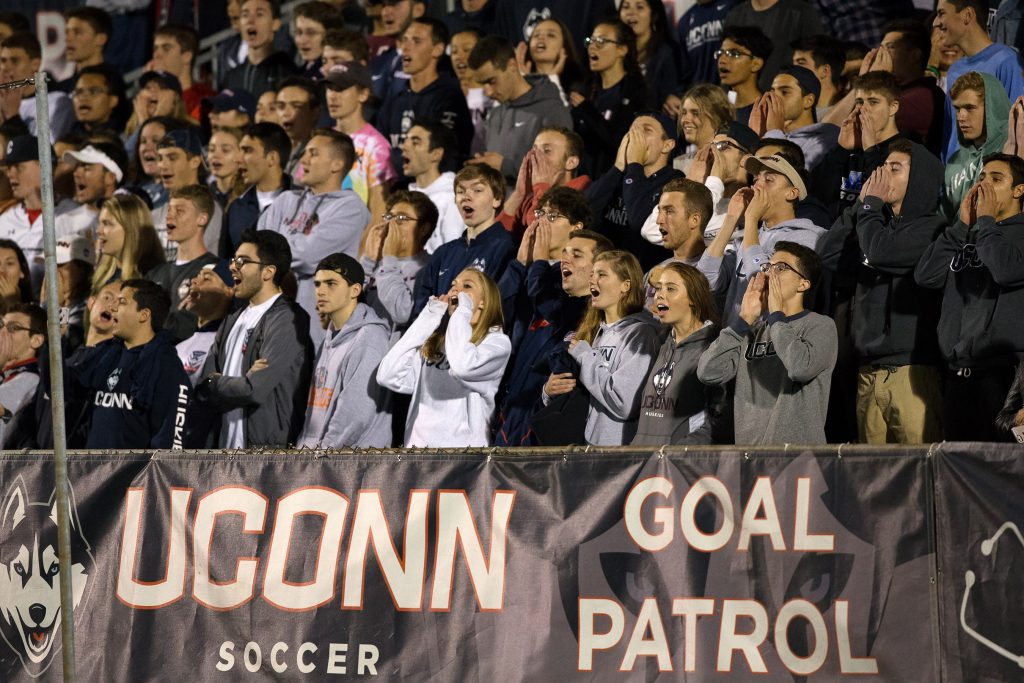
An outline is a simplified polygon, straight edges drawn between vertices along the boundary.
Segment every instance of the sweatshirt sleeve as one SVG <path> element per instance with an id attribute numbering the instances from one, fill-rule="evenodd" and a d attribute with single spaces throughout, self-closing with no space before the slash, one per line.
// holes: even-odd
<path id="1" fill-rule="evenodd" d="M 933 242 L 925 249 L 915 269 L 914 276 L 917 284 L 923 287 L 933 289 L 942 289 L 950 272 L 950 265 L 955 254 L 966 242 L 968 231 L 967 226 L 959 220 L 950 226 Z"/>
<path id="2" fill-rule="evenodd" d="M 339 377 L 339 386 L 335 386 L 334 412 L 327 417 L 327 431 L 322 442 L 322 447 L 342 447 L 355 445 L 363 442 L 368 428 L 382 410 L 382 390 L 376 380 L 377 369 L 383 357 L 388 341 L 387 334 L 381 329 L 379 334 L 366 335 L 347 352 L 344 375 Z"/>
<path id="3" fill-rule="evenodd" d="M 399 326 L 403 326 L 411 319 L 414 305 L 414 296 L 415 280 L 407 278 L 400 265 L 399 260 L 392 256 L 383 256 L 375 275 L 378 298 L 386 311 L 392 322 Z"/>
<path id="4" fill-rule="evenodd" d="M 313 275 L 320 260 L 326 255 L 337 252 L 344 252 L 354 257 L 358 250 L 360 237 L 370 218 L 368 208 L 353 192 L 338 200 L 325 204 L 320 210 L 319 222 L 304 239 L 289 240 L 292 253 L 292 268 L 297 274 L 309 277 Z M 316 200 L 307 200 L 304 205 L 310 209 L 316 206 Z M 271 223 L 271 229 L 281 231 L 280 223 Z M 328 213 L 325 209 L 329 204 L 333 204 Z"/>
<path id="5" fill-rule="evenodd" d="M 434 287 L 437 280 L 437 275 L 443 255 L 443 250 L 439 248 L 417 275 L 413 289 L 413 302 L 412 315 L 418 316 L 428 303 L 430 297 L 435 295 Z"/>
<path id="6" fill-rule="evenodd" d="M 742 355 L 742 349 L 746 339 L 746 332 L 750 329 L 744 322 L 739 321 L 739 331 L 729 327 L 723 329 L 716 340 L 703 352 L 698 362 L 697 371 L 697 377 L 703 383 L 713 385 L 723 385 L 735 378 L 737 374 Z"/>
<path id="7" fill-rule="evenodd" d="M 622 185 L 623 173 L 614 166 L 603 174 L 585 190 L 585 195 L 591 207 L 594 217 L 602 217 L 609 202 Z M 595 225 L 599 225 L 603 222 L 599 219 L 595 221 Z"/>
<path id="8" fill-rule="evenodd" d="M 511 343 L 507 335 L 490 333 L 478 345 L 471 342 L 472 330 L 470 322 L 473 311 L 472 301 L 468 294 L 460 293 L 458 307 L 451 317 L 445 336 L 445 355 L 450 367 L 450 375 L 468 390 L 483 394 L 488 393 L 488 389 L 496 389 L 501 380 L 511 352 Z"/>
<path id="9" fill-rule="evenodd" d="M 622 188 L 623 201 L 630 228 L 634 230 L 642 229 L 644 222 L 651 212 L 657 205 L 657 197 L 661 195 L 653 193 L 645 175 L 642 164 L 636 163 L 631 163 L 626 166 Z"/>
<path id="10" fill-rule="evenodd" d="M 569 351 L 580 364 L 580 380 L 594 399 L 617 419 L 628 420 L 636 417 L 643 387 L 649 370 L 657 351 L 657 338 L 653 328 L 646 325 L 638 325 L 634 331 L 623 339 L 611 364 L 605 361 L 602 355 L 587 342 L 582 341 Z"/>
<path id="11" fill-rule="evenodd" d="M 1024 286 L 1024 242 L 1007 238 L 1006 227 L 997 223 L 989 216 L 979 218 L 977 223 L 978 229 L 976 244 L 978 257 L 990 271 L 994 280 L 999 286 L 1014 288 Z M 1020 227 L 1015 225 L 1009 229 L 1020 231 Z"/>
<path id="12" fill-rule="evenodd" d="M 779 312 L 769 316 L 767 320 L 771 325 L 771 338 L 777 355 L 786 369 L 790 380 L 799 383 L 808 383 L 822 373 L 830 372 L 836 363 L 838 344 L 837 333 L 834 321 L 829 318 L 821 316 L 813 316 L 809 325 L 807 320 L 786 321 Z"/>
<path id="13" fill-rule="evenodd" d="M 524 289 L 527 269 L 519 260 L 513 258 L 504 270 L 498 283 L 499 290 L 501 295 L 504 319 L 509 326 L 514 319 L 517 302 Z"/>
<path id="14" fill-rule="evenodd" d="M 267 330 L 258 357 L 268 360 L 268 365 L 264 370 L 240 376 L 228 376 L 222 375 L 209 377 L 202 390 L 213 397 L 215 402 L 226 408 L 233 408 L 257 405 L 263 405 L 281 383 L 292 384 L 291 378 L 300 376 L 304 365 L 309 361 L 308 325 L 293 314 L 270 317 L 269 311 L 260 324 L 265 325 Z"/>
<path id="15" fill-rule="evenodd" d="M 705 250 L 697 264 L 697 268 L 706 278 L 712 291 L 718 293 L 727 289 L 731 272 L 735 269 L 736 261 L 736 251 L 728 251 L 721 257 L 714 257 Z"/>
<path id="16" fill-rule="evenodd" d="M 842 261 L 842 256 L 848 251 L 848 239 L 852 232 L 857 220 L 854 207 L 849 207 L 839 216 L 827 232 L 822 237 L 820 245 L 820 254 L 824 267 L 830 270 L 836 270 Z"/>
<path id="17" fill-rule="evenodd" d="M 191 385 L 177 357 L 172 353 L 167 353 L 163 359 L 164 365 L 161 370 L 152 399 L 153 403 L 149 408 L 149 417 L 151 436 L 148 447 L 158 449 L 181 448 L 184 426 L 182 424 L 175 444 L 175 419 L 178 413 L 180 400 L 184 399 L 184 405 L 180 408 L 183 416 L 192 392 Z M 177 364 L 175 368 L 172 362 Z"/>
<path id="18" fill-rule="evenodd" d="M 885 221 L 880 211 L 865 210 L 861 206 L 858 211 L 857 231 L 860 248 L 870 266 L 880 271 L 895 275 L 905 275 L 913 272 L 927 247 L 931 244 L 939 227 L 936 216 L 928 216 L 896 222 Z M 882 201 L 873 197 L 868 200 Z"/>
<path id="19" fill-rule="evenodd" d="M 642 237 L 647 241 L 658 246 L 663 245 L 663 237 L 660 231 L 660 227 L 657 223 L 658 209 L 656 204 L 647 216 L 640 230 Z"/>
<path id="20" fill-rule="evenodd" d="M 424 361 L 420 351 L 423 344 L 437 328 L 444 314 L 446 307 L 443 302 L 435 301 L 428 304 L 405 333 L 392 347 L 380 362 L 376 375 L 377 382 L 383 387 L 399 393 L 411 395 L 414 391 L 420 375 Z"/>

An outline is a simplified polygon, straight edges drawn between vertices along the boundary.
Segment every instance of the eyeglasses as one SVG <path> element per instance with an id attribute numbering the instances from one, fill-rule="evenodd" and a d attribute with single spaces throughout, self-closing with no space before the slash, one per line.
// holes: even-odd
<path id="1" fill-rule="evenodd" d="M 791 271 L 797 275 L 800 279 L 808 280 L 808 278 L 787 263 L 783 262 L 770 263 L 770 262 L 762 264 L 759 268 L 761 272 L 766 274 L 773 270 L 777 275 L 787 271 Z"/>
<path id="2" fill-rule="evenodd" d="M 42 334 L 30 328 L 13 321 L 1 325 L 10 333 L 15 334 L 22 331 L 26 331 L 32 334 Z"/>
<path id="3" fill-rule="evenodd" d="M 535 209 L 533 212 L 535 218 L 538 219 L 545 217 L 550 224 L 560 219 L 566 217 L 562 214 L 551 212 L 546 212 L 541 209 Z"/>
<path id="4" fill-rule="evenodd" d="M 402 213 L 396 214 L 386 213 L 382 215 L 382 219 L 386 222 L 396 221 L 396 223 L 403 224 L 412 221 L 418 221 L 418 217 L 412 216 Z"/>
<path id="5" fill-rule="evenodd" d="M 230 259 L 230 263 L 237 269 L 240 270 L 249 264 L 254 264 L 262 266 L 271 265 L 266 263 L 257 261 L 246 257 L 236 257 Z"/>
<path id="6" fill-rule="evenodd" d="M 75 89 L 71 94 L 73 98 L 92 97 L 96 97 L 107 93 L 106 88 L 96 87 L 91 87 L 89 88 Z"/>
<path id="7" fill-rule="evenodd" d="M 613 39 L 600 36 L 591 36 L 584 38 L 585 47 L 589 47 L 592 43 L 598 48 L 602 48 L 607 44 L 621 45 L 622 43 Z"/>
<path id="8" fill-rule="evenodd" d="M 714 52 L 713 55 L 716 60 L 719 59 L 724 55 L 732 59 L 738 59 L 742 57 L 748 57 L 752 58 L 753 54 L 734 49 L 719 49 Z"/>
<path id="9" fill-rule="evenodd" d="M 729 140 L 714 141 L 713 144 L 718 151 L 723 152 L 730 148 L 736 149 L 742 153 L 747 153 L 747 150 Z"/>

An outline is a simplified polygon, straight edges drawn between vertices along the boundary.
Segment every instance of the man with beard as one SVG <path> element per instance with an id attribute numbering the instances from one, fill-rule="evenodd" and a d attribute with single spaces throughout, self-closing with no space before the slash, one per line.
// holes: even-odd
<path id="1" fill-rule="evenodd" d="M 196 387 L 196 395 L 208 424 L 196 423 L 187 440 L 191 446 L 239 449 L 266 446 L 284 447 L 294 443 L 302 427 L 313 355 L 308 331 L 310 318 L 301 307 L 282 296 L 281 285 L 289 270 L 292 257 L 288 242 L 283 235 L 268 229 L 244 232 L 230 267 L 236 298 L 248 303 L 227 317 L 219 329 L 203 368 L 201 381 Z"/>

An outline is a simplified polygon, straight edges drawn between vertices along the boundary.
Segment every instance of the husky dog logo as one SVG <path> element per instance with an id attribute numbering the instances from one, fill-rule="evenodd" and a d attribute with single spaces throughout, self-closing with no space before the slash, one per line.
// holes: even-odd
<path id="1" fill-rule="evenodd" d="M 658 396 L 661 396 L 671 382 L 676 361 L 673 360 L 660 369 L 653 377 L 653 385 Z"/>
<path id="2" fill-rule="evenodd" d="M 29 676 L 38 677 L 48 669 L 60 647 L 54 643 L 59 639 L 61 613 L 58 556 L 56 496 L 53 490 L 46 502 L 30 500 L 24 480 L 18 476 L 4 497 L 0 509 L 0 626 L 0 636 L 19 659 Z M 73 495 L 69 489 L 69 515 L 72 555 L 71 559 L 73 606 L 76 610 L 82 602 L 94 563 L 89 543 L 82 535 Z"/>
<path id="3" fill-rule="evenodd" d="M 1024 655 L 1013 652 L 1003 645 L 996 642 L 984 635 L 977 629 L 967 623 L 967 609 L 971 592 L 977 581 L 977 577 L 974 571 L 967 569 L 964 579 L 965 586 L 961 603 L 959 617 L 961 627 L 966 634 L 985 647 L 1002 656 L 1024 669 Z M 983 556 L 994 558 L 993 553 L 1000 538 L 1005 532 L 1010 532 L 1009 537 L 1014 538 L 1024 547 L 1024 537 L 1016 524 L 1012 522 L 1004 522 L 991 537 L 981 542 L 980 549 Z"/>
<path id="4" fill-rule="evenodd" d="M 116 368 L 108 377 L 107 382 L 108 390 L 113 391 L 119 382 L 121 370 L 120 368 Z"/>

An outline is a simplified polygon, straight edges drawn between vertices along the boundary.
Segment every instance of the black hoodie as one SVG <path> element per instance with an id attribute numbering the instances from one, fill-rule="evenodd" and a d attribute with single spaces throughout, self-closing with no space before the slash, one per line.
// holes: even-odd
<path id="1" fill-rule="evenodd" d="M 822 239 L 818 249 L 827 268 L 852 278 L 854 287 L 851 316 L 852 334 L 855 347 L 865 363 L 884 365 L 935 364 L 940 362 L 935 330 L 938 319 L 939 300 L 935 293 L 918 286 L 914 279 L 914 270 L 925 250 L 942 230 L 945 221 L 937 214 L 938 190 L 942 186 L 943 170 L 941 162 L 923 146 L 913 143 L 907 191 L 898 217 L 880 197 L 870 196 L 846 208 Z"/>
<path id="2" fill-rule="evenodd" d="M 1024 212 L 998 222 L 992 216 L 983 216 L 970 228 L 959 220 L 947 228 L 925 252 L 915 272 L 916 282 L 925 287 L 944 290 L 938 332 L 940 348 L 948 363 L 956 368 L 1011 366 L 1024 352 Z"/>

